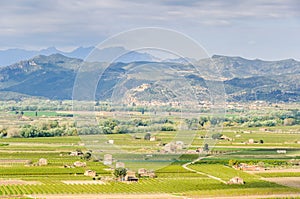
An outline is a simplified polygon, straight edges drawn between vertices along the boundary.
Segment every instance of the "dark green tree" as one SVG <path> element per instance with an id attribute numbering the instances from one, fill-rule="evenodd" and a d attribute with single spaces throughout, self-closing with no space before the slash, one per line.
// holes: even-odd
<path id="1" fill-rule="evenodd" d="M 119 167 L 121 168 L 117 168 L 113 171 L 115 172 L 113 173 L 115 177 L 122 181 L 124 177 L 125 177 L 127 173 L 127 169 L 125 168 Z"/>
<path id="2" fill-rule="evenodd" d="M 150 133 L 146 133 L 144 137 L 144 140 L 150 140 L 151 136 L 151 134 Z"/>
<path id="3" fill-rule="evenodd" d="M 209 151 L 209 145 L 206 143 L 203 148 L 204 151 Z"/>

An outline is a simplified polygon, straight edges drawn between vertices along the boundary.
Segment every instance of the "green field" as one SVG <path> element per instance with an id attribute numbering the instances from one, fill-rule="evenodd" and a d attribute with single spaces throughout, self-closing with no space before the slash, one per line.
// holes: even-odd
<path id="1" fill-rule="evenodd" d="M 166 124 L 160 122 L 167 118 L 157 118 L 149 120 L 149 113 L 131 112 L 130 119 L 114 124 L 112 119 L 114 113 L 107 112 L 98 118 L 99 126 L 108 121 L 108 125 L 113 124 L 138 129 L 135 133 L 117 133 L 113 127 L 109 134 L 78 135 L 60 134 L 60 136 L 40 137 L 22 137 L 16 133 L 26 125 L 30 124 L 32 129 L 45 130 L 50 133 L 54 130 L 65 131 L 74 128 L 74 118 L 70 116 L 68 111 L 44 110 L 38 111 L 24 111 L 22 117 L 14 111 L 0 112 L 0 125 L 3 135 L 7 132 L 9 136 L 1 136 L 0 141 L 0 197 L 13 198 L 24 197 L 28 195 L 51 194 L 156 194 L 164 193 L 191 198 L 205 197 L 261 195 L 283 195 L 300 193 L 300 188 L 293 186 L 285 186 L 264 180 L 267 178 L 281 178 L 289 177 L 300 178 L 300 143 L 300 125 L 286 126 L 281 125 L 264 128 L 238 125 L 234 126 L 224 126 L 222 134 L 230 139 L 212 140 L 208 127 L 203 127 L 196 129 L 176 129 L 176 131 L 167 131 L 161 128 Z M 118 181 L 113 174 L 113 170 L 103 164 L 103 155 L 110 151 L 114 158 L 113 167 L 117 161 L 124 162 L 127 169 L 136 171 L 140 168 L 153 169 L 157 178 L 140 178 L 137 183 L 126 183 Z M 228 165 L 231 160 L 252 165 L 261 164 L 267 171 L 256 173 L 251 173 L 235 169 Z M 164 151 L 167 144 L 176 141 L 181 141 L 185 143 L 183 150 L 168 152 Z M 85 153 L 92 152 L 91 160 L 86 160 L 79 156 L 69 156 L 70 152 L 80 150 Z M 168 125 L 179 126 L 181 121 L 178 113 L 173 113 L 168 119 Z M 246 182 L 242 185 L 226 184 L 232 177 L 240 177 Z M 274 114 L 271 109 L 267 114 L 262 111 L 250 111 L 244 115 L 252 114 L 256 116 Z M 84 176 L 86 170 L 96 170 L 99 179 Z M 208 153 L 198 153 L 195 149 L 203 149 L 206 142 L 211 143 Z M 156 138 L 151 141 L 143 138 L 150 128 L 154 129 L 150 134 Z M 71 167 L 75 161 L 86 162 L 86 167 Z M 49 163 L 45 166 L 38 166 L 39 158 L 46 158 Z M 200 161 L 188 165 L 189 171 L 182 166 L 191 162 L 202 156 Z M 239 117 L 239 113 L 232 112 L 227 117 Z M 114 144 L 107 144 L 108 140 L 113 140 Z M 275 169 L 281 169 L 281 172 L 269 171 Z M 67 184 L 71 181 L 77 181 L 77 184 Z M 283 149 L 286 153 L 277 152 Z M 91 113 L 77 113 L 86 115 Z M 99 184 L 85 184 L 95 182 Z M 250 143 L 249 139 L 255 141 Z M 295 168 L 295 172 L 290 171 Z"/>
<path id="2" fill-rule="evenodd" d="M 84 146 L 79 146 L 80 138 L 76 137 L 29 138 L 10 138 L 2 139 L 1 142 L 9 144 L 0 147 L 0 154 L 1 160 L 12 160 L 8 163 L 0 163 L 0 180 L 8 179 L 13 180 L 37 181 L 43 184 L 25 185 L 0 185 L 0 191 L 1 195 L 6 196 L 34 194 L 54 194 L 113 193 L 166 193 L 190 196 L 201 195 L 206 196 L 231 195 L 235 195 L 283 193 L 298 193 L 299 189 L 286 187 L 261 180 L 260 177 L 265 177 L 280 176 L 279 174 L 264 174 L 254 175 L 233 169 L 223 164 L 195 164 L 188 166 L 197 171 L 218 177 L 226 181 L 233 177 L 237 176 L 241 177 L 245 180 L 246 184 L 242 185 L 227 185 L 203 175 L 183 169 L 182 164 L 198 157 L 194 155 L 184 155 L 178 159 L 175 163 L 161 168 L 156 171 L 157 178 L 153 179 L 140 179 L 138 183 L 125 184 L 121 182 L 111 181 L 104 184 L 95 185 L 77 184 L 72 185 L 63 183 L 63 181 L 74 180 L 79 180 L 90 181 L 92 177 L 86 177 L 83 174 L 86 169 L 91 169 L 97 171 L 98 175 L 103 177 L 112 175 L 110 171 L 105 170 L 106 167 L 101 162 L 87 161 L 87 168 L 62 168 L 66 164 L 71 164 L 76 161 L 83 161 L 78 157 L 69 156 L 68 153 L 79 148 L 86 150 Z M 245 155 L 263 155 L 268 154 L 274 155 L 274 152 L 266 149 L 247 149 L 238 150 L 234 157 L 239 157 L 245 160 Z M 40 158 L 46 158 L 49 163 L 47 166 L 25 166 L 21 163 L 14 163 L 13 160 L 30 160 L 36 163 Z M 229 154 L 206 158 L 202 161 L 227 161 L 232 158 Z M 131 140 L 127 145 L 144 146 L 142 145 L 150 146 L 153 144 L 147 143 L 143 140 Z M 121 139 L 128 135 L 109 135 L 116 140 Z M 299 176 L 299 173 L 295 174 L 287 173 L 282 176 Z M 166 135 L 164 131 L 161 136 L 162 139 Z M 141 167 L 144 165 L 136 163 Z M 156 136 L 160 136 L 159 132 Z"/>

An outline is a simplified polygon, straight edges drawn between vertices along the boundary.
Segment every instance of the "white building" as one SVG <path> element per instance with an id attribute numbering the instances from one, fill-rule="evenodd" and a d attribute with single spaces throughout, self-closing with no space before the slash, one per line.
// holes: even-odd
<path id="1" fill-rule="evenodd" d="M 104 157 L 104 165 L 112 165 L 113 159 L 111 154 L 105 154 Z"/>

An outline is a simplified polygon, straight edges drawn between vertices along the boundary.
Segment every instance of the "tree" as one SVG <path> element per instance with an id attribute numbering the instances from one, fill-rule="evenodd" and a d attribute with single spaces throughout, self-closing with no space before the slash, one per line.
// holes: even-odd
<path id="1" fill-rule="evenodd" d="M 144 137 L 144 140 L 150 140 L 151 136 L 151 134 L 150 133 L 146 133 Z"/>
<path id="2" fill-rule="evenodd" d="M 240 163 L 236 160 L 230 159 L 228 164 L 230 165 L 228 166 L 236 166 Z"/>
<path id="3" fill-rule="evenodd" d="M 200 117 L 199 122 L 200 126 L 204 127 L 204 124 L 208 121 L 207 117 Z"/>
<path id="4" fill-rule="evenodd" d="M 7 135 L 7 130 L 5 127 L 4 129 L 0 129 L 0 138 L 8 136 Z"/>
<path id="5" fill-rule="evenodd" d="M 91 152 L 89 151 L 87 152 L 83 155 L 82 159 L 86 160 L 90 160 L 92 156 Z"/>
<path id="6" fill-rule="evenodd" d="M 204 151 L 209 151 L 209 145 L 206 143 L 203 148 Z"/>
<path id="7" fill-rule="evenodd" d="M 122 181 L 124 177 L 125 177 L 127 173 L 127 169 L 125 168 L 119 167 L 121 168 L 117 168 L 113 171 L 115 172 L 113 173 L 115 177 L 116 177 L 120 180 Z"/>
<path id="8" fill-rule="evenodd" d="M 258 142 L 261 144 L 265 143 L 264 142 L 262 139 Z"/>

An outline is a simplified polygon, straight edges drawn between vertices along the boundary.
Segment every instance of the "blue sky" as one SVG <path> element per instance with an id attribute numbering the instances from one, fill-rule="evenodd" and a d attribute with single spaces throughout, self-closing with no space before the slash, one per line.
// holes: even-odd
<path id="1" fill-rule="evenodd" d="M 292 58 L 300 60 L 300 1 L 294 0 L 226 0 L 155 0 L 149 1 L 135 0 L 18 0 L 0 0 L 0 49 L 16 48 L 39 49 L 53 46 L 63 50 L 70 50 L 75 47 L 96 45 L 108 37 L 133 28 L 148 27 L 158 27 L 172 29 L 188 35 L 202 45 L 210 55 L 217 54 L 239 56 L 253 59 L 257 58 L 269 60 Z"/>

